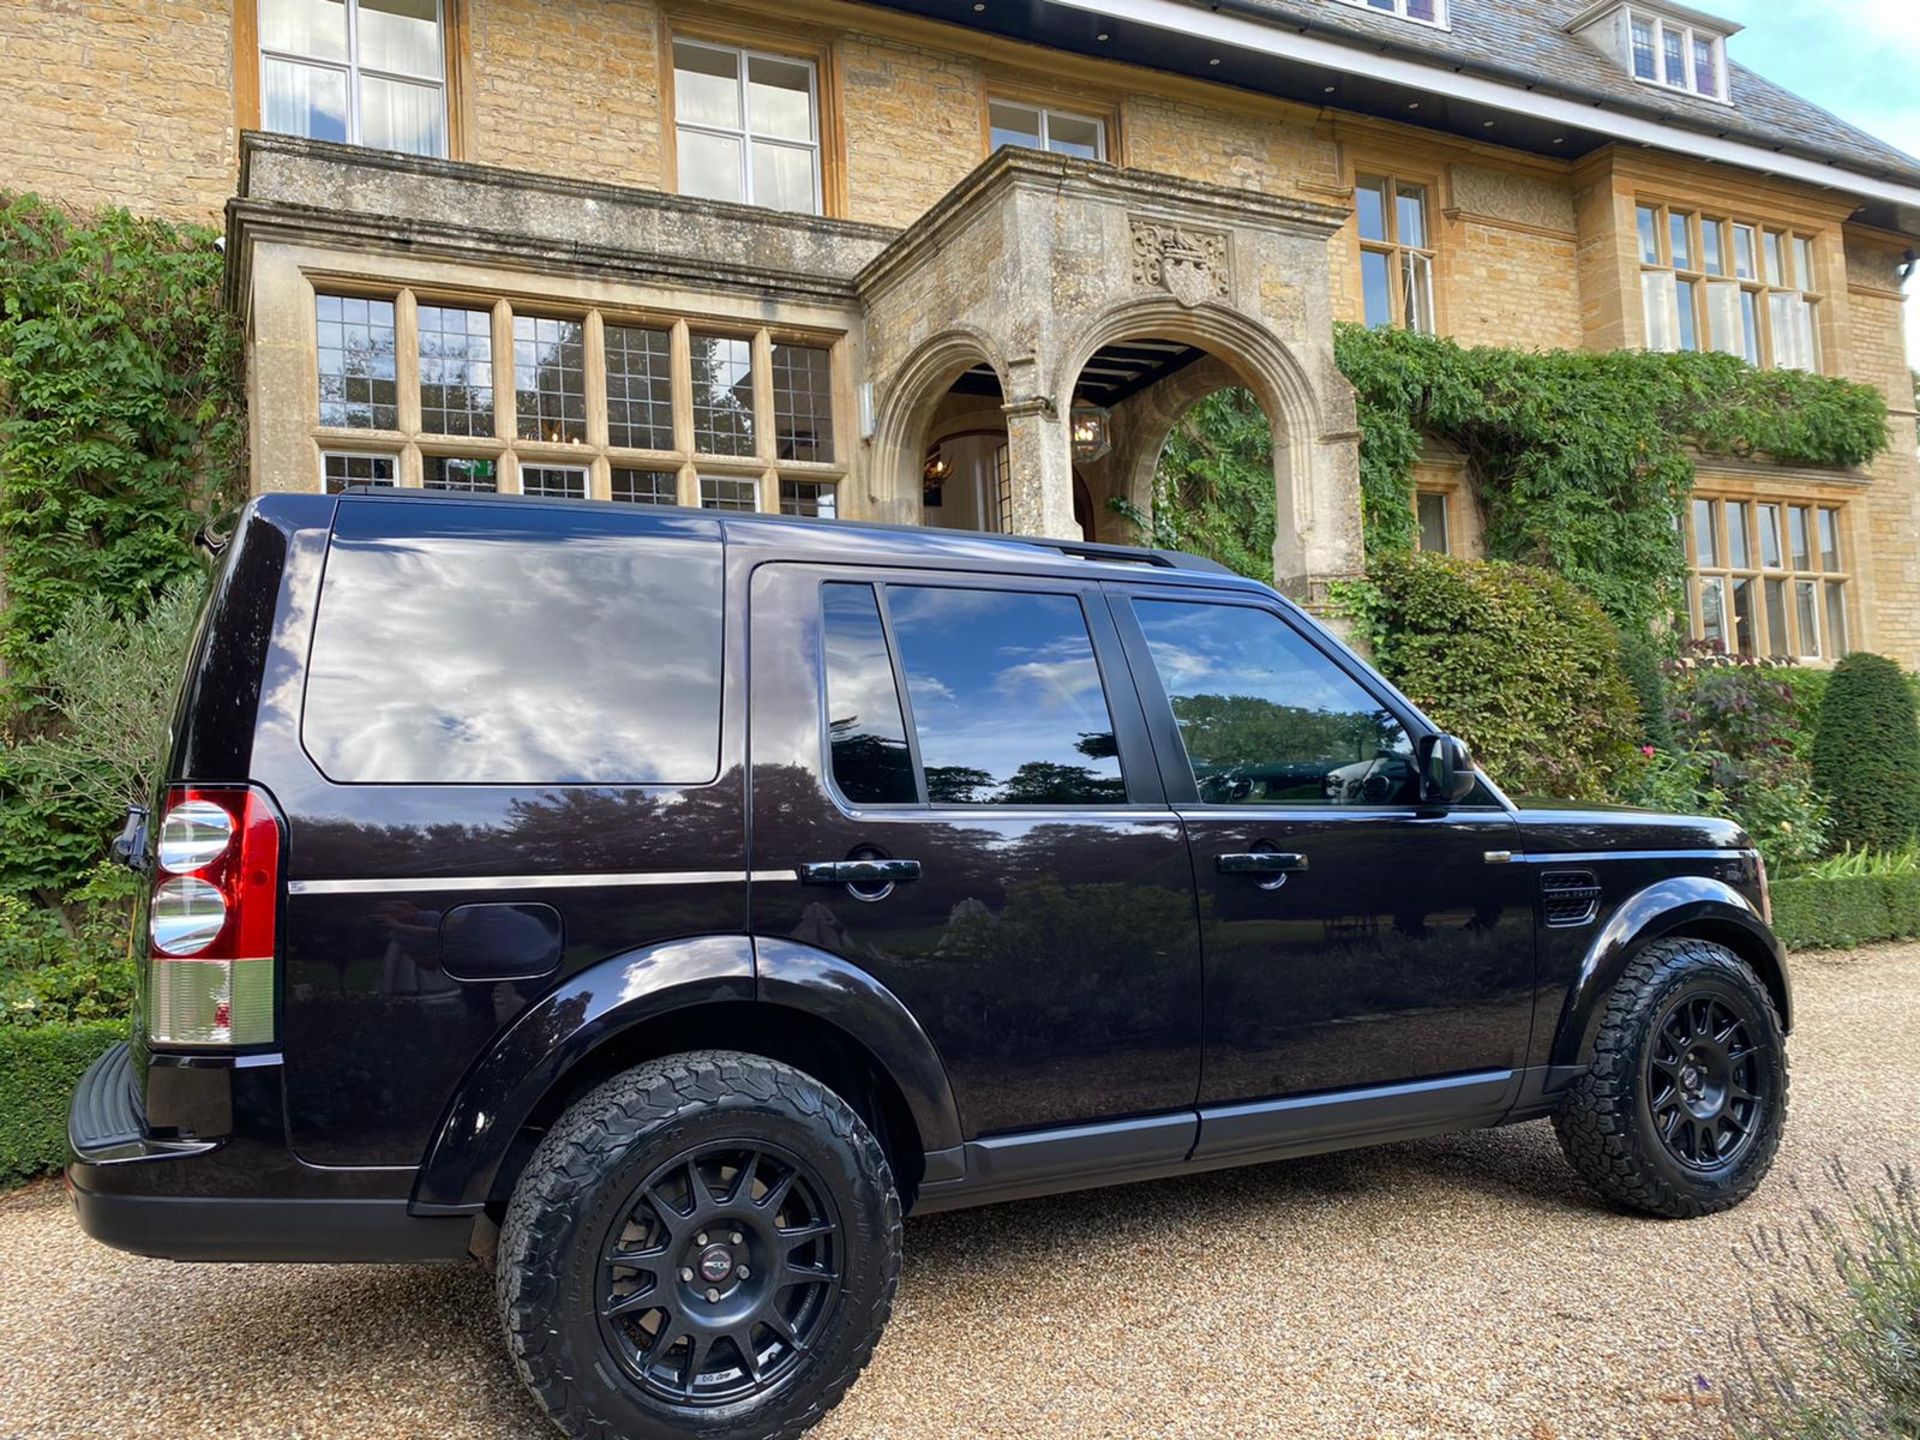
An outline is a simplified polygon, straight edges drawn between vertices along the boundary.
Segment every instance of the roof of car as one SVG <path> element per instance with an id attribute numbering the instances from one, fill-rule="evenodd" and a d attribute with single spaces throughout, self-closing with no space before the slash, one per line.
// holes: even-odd
<path id="1" fill-rule="evenodd" d="M 696 517 L 717 523 L 729 539 L 814 551 L 845 560 L 854 549 L 866 560 L 926 558 L 979 559 L 992 555 L 1029 562 L 1057 559 L 1134 568 L 1165 577 L 1179 574 L 1258 585 L 1211 558 L 1187 552 L 1079 540 L 1020 536 L 918 525 L 798 517 L 590 500 L 566 500 L 508 494 L 430 491 L 408 487 L 352 485 L 339 497 L 388 503 L 425 502 L 444 505 L 538 506 L 543 509 L 632 518 L 637 515 Z"/>

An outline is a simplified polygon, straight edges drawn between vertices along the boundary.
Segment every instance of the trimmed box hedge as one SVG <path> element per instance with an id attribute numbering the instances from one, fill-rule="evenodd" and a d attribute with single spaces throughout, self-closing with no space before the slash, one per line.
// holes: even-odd
<path id="1" fill-rule="evenodd" d="M 1855 877 L 1831 879 L 1784 878 L 1772 885 L 1774 930 L 1789 948 L 1831 948 L 1920 936 L 1920 875 Z"/>
<path id="2" fill-rule="evenodd" d="M 116 1042 L 126 1038 L 128 1027 L 125 1020 L 42 1024 L 28 1027 L 0 1025 L 0 1190 L 60 1169 L 67 1157 L 67 1120 L 72 1092 L 87 1067 Z"/>

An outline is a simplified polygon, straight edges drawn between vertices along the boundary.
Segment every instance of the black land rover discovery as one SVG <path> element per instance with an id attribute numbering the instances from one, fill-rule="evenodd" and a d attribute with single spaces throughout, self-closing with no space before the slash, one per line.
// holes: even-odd
<path id="1" fill-rule="evenodd" d="M 570 1435 L 795 1436 L 855 1380 L 888 1317 L 901 1261 L 901 1216 L 1551 1115 L 1571 1163 L 1611 1202 L 1661 1216 L 1696 1216 L 1740 1202 L 1769 1168 L 1786 1114 L 1788 982 L 1756 851 L 1724 822 L 1510 801 L 1403 696 L 1274 592 L 1187 555 L 650 508 L 411 493 L 263 497 L 241 518 L 190 655 L 163 794 L 121 847 L 152 879 L 141 926 L 144 973 L 132 1037 L 88 1072 L 72 1105 L 70 1181 L 84 1229 L 112 1246 L 181 1260 L 420 1261 L 491 1257 L 508 1346 L 526 1382 Z"/>

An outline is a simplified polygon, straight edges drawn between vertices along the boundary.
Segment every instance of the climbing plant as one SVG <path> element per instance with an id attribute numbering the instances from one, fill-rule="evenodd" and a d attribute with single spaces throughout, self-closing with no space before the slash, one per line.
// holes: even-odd
<path id="1" fill-rule="evenodd" d="M 1865 464 L 1888 444 L 1886 401 L 1872 386 L 1794 371 L 1763 371 L 1725 355 L 1470 349 L 1441 338 L 1343 325 L 1335 338 L 1339 367 L 1355 387 L 1362 435 L 1362 500 L 1369 556 L 1406 552 L 1414 545 L 1413 468 L 1426 438 L 1448 445 L 1464 458 L 1482 509 L 1488 554 L 1557 571 L 1590 592 L 1618 623 L 1638 629 L 1672 610 L 1685 569 L 1674 522 L 1694 478 L 1694 456 L 1765 456 L 1789 464 L 1837 467 Z"/>
<path id="2" fill-rule="evenodd" d="M 240 335 L 219 301 L 223 260 L 210 229 L 135 218 L 119 209 L 80 219 L 32 196 L 0 199 L 0 544 L 5 553 L 6 607 L 0 614 L 0 656 L 18 686 L 35 679 L 35 652 L 77 602 L 98 597 L 115 611 L 138 614 L 171 582 L 200 569 L 191 541 L 210 509 L 244 494 L 244 422 Z"/>
<path id="3" fill-rule="evenodd" d="M 1403 331 L 1341 326 L 1336 335 L 1336 360 L 1356 392 L 1365 542 L 1370 558 L 1406 553 L 1415 545 L 1414 469 L 1428 441 L 1440 442 L 1464 457 L 1481 507 L 1488 555 L 1557 571 L 1590 593 L 1623 629 L 1638 632 L 1673 609 L 1685 566 L 1674 521 L 1694 479 L 1696 455 L 1736 458 L 1762 454 L 1788 464 L 1836 467 L 1863 464 L 1887 445 L 1887 406 L 1871 386 L 1793 371 L 1762 371 L 1725 355 L 1472 349 Z M 1178 423 L 1160 459 L 1153 514 L 1134 517 L 1153 541 L 1208 553 L 1240 572 L 1269 579 L 1274 505 L 1271 438 L 1259 407 L 1245 391 L 1222 391 L 1196 404 Z"/>
<path id="4" fill-rule="evenodd" d="M 0 565 L 4 565 L 4 608 L 0 610 L 0 887 L 49 904 L 74 888 L 100 855 L 114 819 L 112 805 L 97 795 L 65 793 L 44 762 L 81 745 L 126 738 L 82 729 L 67 713 L 77 692 L 62 658 L 75 651 L 70 618 L 91 628 L 103 676 L 148 654 L 138 646 L 100 650 L 108 637 L 144 637 L 153 622 L 172 635 L 190 601 L 178 598 L 206 572 L 192 539 L 210 513 L 245 494 L 245 424 L 239 331 L 220 303 L 223 260 L 210 229 L 138 219 L 118 209 L 81 218 L 31 196 L 0 196 Z M 127 675 L 149 709 L 163 705 L 169 676 Z"/>
<path id="5" fill-rule="evenodd" d="M 1219 390 L 1199 400 L 1180 417 L 1165 442 L 1156 471 L 1152 512 L 1146 515 L 1125 498 L 1114 502 L 1116 510 L 1133 521 L 1147 544 L 1204 553 L 1241 574 L 1271 582 L 1276 519 L 1271 429 L 1255 397 L 1241 388 Z"/>

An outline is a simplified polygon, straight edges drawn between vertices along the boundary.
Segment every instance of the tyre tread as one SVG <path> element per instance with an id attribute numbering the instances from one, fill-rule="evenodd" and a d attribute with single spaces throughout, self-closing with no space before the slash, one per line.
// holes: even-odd
<path id="1" fill-rule="evenodd" d="M 1656 1002 L 1687 976 L 1706 970 L 1729 974 L 1757 1000 L 1774 1038 L 1783 1034 L 1772 996 L 1750 966 L 1724 947 L 1692 936 L 1656 940 L 1637 952 L 1607 996 L 1588 1069 L 1566 1095 L 1552 1117 L 1556 1135 L 1569 1162 L 1591 1188 L 1614 1205 L 1666 1218 L 1696 1218 L 1732 1208 L 1748 1197 L 1771 1169 L 1788 1098 L 1788 1066 L 1784 1045 L 1778 1047 L 1778 1088 L 1773 1138 L 1740 1175 L 1738 1184 L 1708 1195 L 1673 1183 L 1651 1162 L 1645 1148 L 1649 1141 L 1636 1121 L 1639 1058 Z"/>
<path id="2" fill-rule="evenodd" d="M 867 1126 L 842 1098 L 803 1072 L 770 1059 L 732 1051 L 702 1050 L 651 1061 L 610 1079 L 574 1103 L 542 1139 L 529 1160 L 503 1217 L 495 1278 L 496 1298 L 510 1355 L 522 1380 L 566 1434 L 577 1440 L 615 1440 L 623 1434 L 588 1409 L 569 1370 L 557 1329 L 543 1320 L 562 1303 L 565 1238 L 574 1207 L 590 1194 L 608 1162 L 649 1131 L 737 1094 L 762 1103 L 783 1103 L 801 1116 L 822 1121 L 836 1140 L 852 1149 L 861 1170 L 876 1178 L 881 1195 L 882 1282 L 868 1314 L 848 1318 L 863 1334 L 844 1363 L 833 1375 L 813 1382 L 812 1399 L 805 1409 L 770 1426 L 765 1417 L 745 1416 L 740 1423 L 685 1431 L 711 1439 L 795 1440 L 835 1406 L 863 1371 L 890 1316 L 902 1260 L 902 1205 L 884 1151 Z"/>

